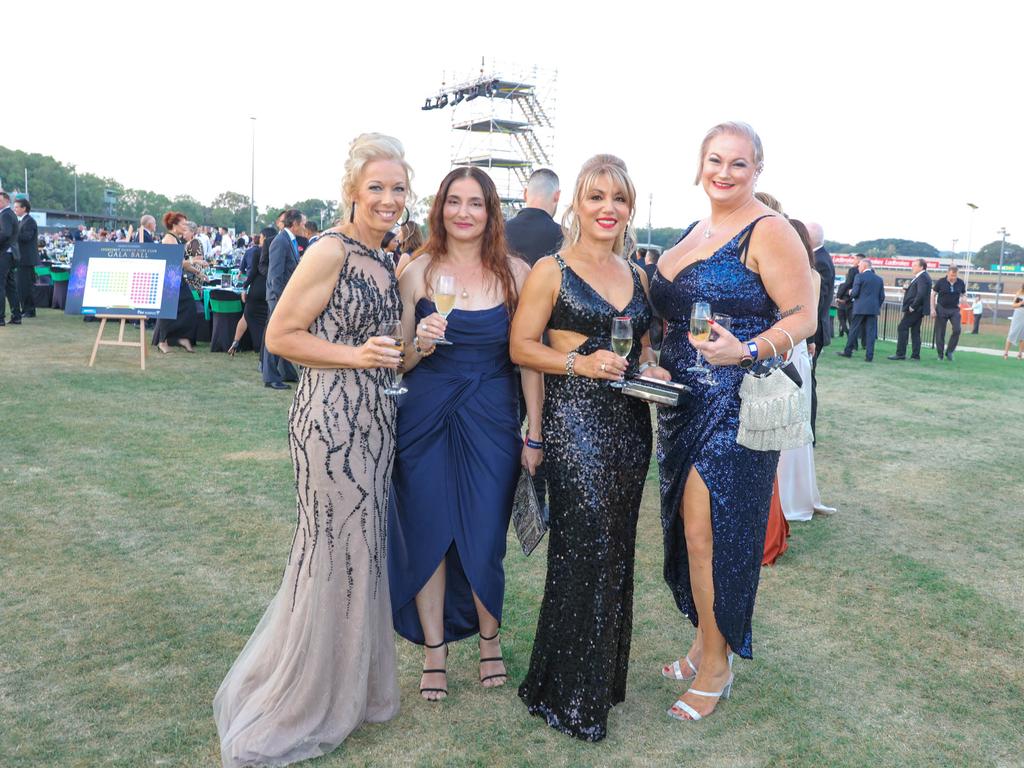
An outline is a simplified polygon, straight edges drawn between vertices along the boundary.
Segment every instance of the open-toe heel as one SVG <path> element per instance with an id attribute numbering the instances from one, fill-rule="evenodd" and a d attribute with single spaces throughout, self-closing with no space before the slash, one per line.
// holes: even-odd
<path id="1" fill-rule="evenodd" d="M 436 703 L 442 700 L 442 697 L 434 698 L 429 698 L 421 695 L 426 693 L 440 693 L 447 697 L 448 693 L 447 688 L 425 687 L 420 687 L 421 697 L 432 703 Z M 445 675 L 445 683 L 447 683 L 447 669 L 428 669 L 424 668 L 421 674 L 441 674 Z M 432 649 L 443 647 L 445 648 L 445 657 L 447 661 L 448 651 L 447 643 L 443 641 L 441 643 L 434 645 L 424 643 L 425 648 Z"/>
<path id="2" fill-rule="evenodd" d="M 695 666 L 687 654 L 684 659 L 689 671 L 684 673 L 678 659 L 671 664 L 663 666 L 661 672 L 664 678 L 680 681 L 690 681 L 695 679 L 698 671 L 697 666 Z M 727 656 L 729 668 L 732 669 L 733 659 L 734 654 L 731 651 Z"/>
<path id="3" fill-rule="evenodd" d="M 701 720 L 703 716 L 692 707 L 680 698 L 674 704 L 666 713 L 671 717 L 684 722 L 688 720 L 696 721 Z M 727 699 L 731 696 L 731 691 L 734 680 L 734 676 L 731 673 L 729 679 L 723 689 L 717 692 L 706 692 L 691 688 L 686 692 L 688 693 L 704 697 L 720 699 L 723 698 Z M 674 709 L 679 709 L 686 713 L 689 717 L 685 717 L 676 713 Z"/>
<path id="4" fill-rule="evenodd" d="M 480 657 L 481 672 L 480 683 L 482 684 L 489 680 L 501 678 L 504 684 L 508 677 L 507 672 L 493 674 L 484 676 L 482 673 L 482 664 L 490 662 L 503 662 L 503 656 L 495 657 Z M 480 641 L 491 641 L 496 639 L 500 632 L 500 630 L 490 637 L 486 637 L 481 634 Z M 502 684 L 498 684 L 493 686 L 484 686 L 487 687 L 498 687 Z"/>

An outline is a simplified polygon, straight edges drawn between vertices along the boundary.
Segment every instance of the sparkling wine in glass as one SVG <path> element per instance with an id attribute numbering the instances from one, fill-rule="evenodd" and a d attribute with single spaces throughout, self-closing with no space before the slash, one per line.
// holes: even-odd
<path id="1" fill-rule="evenodd" d="M 703 342 L 709 340 L 710 334 L 710 325 L 709 320 L 711 316 L 710 304 L 706 302 L 696 302 L 692 305 L 690 317 L 690 332 L 696 342 Z M 698 378 L 707 375 L 708 370 L 704 365 L 702 352 L 698 351 L 696 364 L 688 368 L 687 371 L 698 374 Z"/>
<path id="2" fill-rule="evenodd" d="M 624 358 L 628 357 L 633 345 L 633 329 L 630 317 L 623 316 L 613 318 L 611 330 L 611 349 L 617 355 Z M 615 382 L 611 382 L 610 386 L 614 388 L 622 388 L 624 385 L 624 376 L 622 380 Z"/>
<path id="3" fill-rule="evenodd" d="M 438 312 L 445 320 L 454 308 L 456 299 L 455 288 L 455 279 L 453 275 L 442 274 L 437 277 L 434 288 L 433 301 Z M 434 340 L 436 345 L 450 345 L 453 343 L 442 337 Z"/>
<path id="4" fill-rule="evenodd" d="M 400 352 L 404 350 L 404 330 L 401 321 L 394 321 L 386 324 L 383 335 L 391 337 L 394 340 L 396 347 Z M 398 368 L 393 371 L 393 376 L 392 383 L 383 390 L 384 394 L 392 396 L 398 396 L 404 394 L 408 391 L 406 387 L 402 386 L 402 379 L 403 375 L 402 366 L 405 363 L 400 362 Z"/>
<path id="5" fill-rule="evenodd" d="M 719 313 L 714 313 L 712 317 L 714 324 L 713 328 L 723 327 L 727 330 L 731 330 L 731 317 L 727 315 Z M 698 378 L 704 383 L 712 386 L 717 384 L 718 382 L 710 368 L 705 368 L 703 374 L 698 374 Z M 716 331 L 712 329 L 709 334 L 708 340 L 713 341 L 719 337 Z"/>

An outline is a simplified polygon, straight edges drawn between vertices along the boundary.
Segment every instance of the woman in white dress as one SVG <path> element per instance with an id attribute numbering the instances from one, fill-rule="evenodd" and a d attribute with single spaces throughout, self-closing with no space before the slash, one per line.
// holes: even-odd
<path id="1" fill-rule="evenodd" d="M 1014 310 L 1011 320 L 1010 328 L 1004 348 L 1003 360 L 1007 359 L 1011 345 L 1016 344 L 1018 348 L 1017 359 L 1024 359 L 1024 285 L 1018 291 L 1013 301 L 1012 306 Z"/>
<path id="2" fill-rule="evenodd" d="M 834 513 L 836 509 L 823 505 L 817 483 L 813 443 L 796 448 L 782 451 L 777 471 L 781 504 L 786 521 L 810 521 L 815 512 L 826 515 Z M 811 356 L 806 341 L 801 341 L 793 351 L 792 359 L 802 380 L 803 393 L 809 402 L 811 395 Z M 800 236 L 808 253 L 811 274 L 816 296 L 819 295 L 821 276 L 814 268 L 814 254 L 806 227 L 800 220 L 790 219 L 791 223 Z"/>

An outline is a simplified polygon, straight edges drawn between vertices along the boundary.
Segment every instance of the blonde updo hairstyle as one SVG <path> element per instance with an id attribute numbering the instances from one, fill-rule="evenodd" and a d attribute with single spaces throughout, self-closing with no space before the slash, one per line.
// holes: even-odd
<path id="1" fill-rule="evenodd" d="M 755 174 L 760 174 L 764 165 L 764 154 L 761 139 L 753 128 L 745 122 L 732 121 L 720 123 L 711 128 L 706 134 L 701 144 L 697 170 L 694 184 L 699 186 L 704 162 L 710 142 L 716 137 L 723 134 L 729 134 L 745 138 L 751 143 L 754 155 Z"/>
<path id="2" fill-rule="evenodd" d="M 572 203 L 563 215 L 562 224 L 565 242 L 570 246 L 575 245 L 580 241 L 581 235 L 579 221 L 575 212 L 595 184 L 598 178 L 603 175 L 608 177 L 614 186 L 618 186 L 625 194 L 630 213 L 626 226 L 616 242 L 614 248 L 615 253 L 620 256 L 630 253 L 634 250 L 636 244 L 632 224 L 635 213 L 636 192 L 624 161 L 612 154 L 597 154 L 584 163 L 577 178 Z"/>
<path id="3" fill-rule="evenodd" d="M 378 133 L 362 133 L 350 143 L 349 153 L 344 166 L 345 171 L 342 181 L 339 210 L 343 222 L 352 222 L 354 215 L 354 207 L 359 183 L 366 165 L 371 162 L 381 160 L 395 161 L 403 166 L 409 183 L 405 204 L 407 211 L 415 201 L 411 185 L 413 170 L 406 160 L 402 143 L 396 138 Z"/>

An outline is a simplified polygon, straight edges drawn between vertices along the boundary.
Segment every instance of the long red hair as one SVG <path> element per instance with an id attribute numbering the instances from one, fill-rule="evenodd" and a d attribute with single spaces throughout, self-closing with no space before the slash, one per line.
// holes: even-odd
<path id="1" fill-rule="evenodd" d="M 509 254 L 505 238 L 501 201 L 493 181 L 484 171 L 475 167 L 459 167 L 451 171 L 442 181 L 435 197 L 428 217 L 429 235 L 427 242 L 414 253 L 413 259 L 425 253 L 431 254 L 431 260 L 425 271 L 424 276 L 428 298 L 433 294 L 433 274 L 443 262 L 447 252 L 447 233 L 444 223 L 444 207 L 451 186 L 456 180 L 466 178 L 475 179 L 481 188 L 487 213 L 487 220 L 481 244 L 481 262 L 484 268 L 500 284 L 504 297 L 504 303 L 510 317 L 514 314 L 518 300 L 518 294 L 509 259 L 515 258 Z"/>

